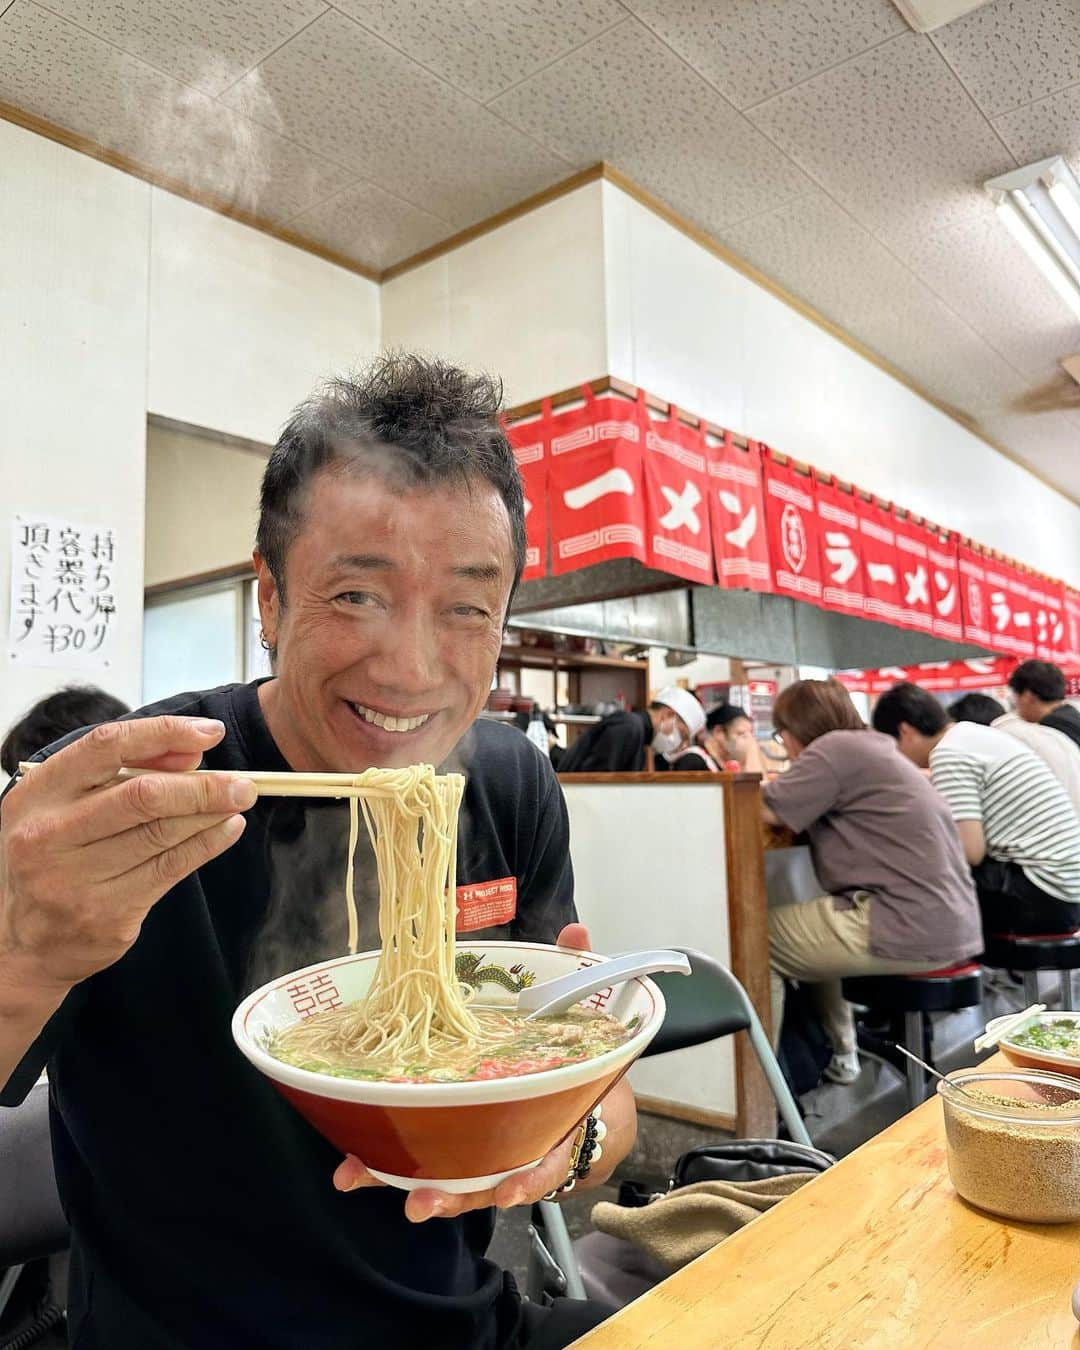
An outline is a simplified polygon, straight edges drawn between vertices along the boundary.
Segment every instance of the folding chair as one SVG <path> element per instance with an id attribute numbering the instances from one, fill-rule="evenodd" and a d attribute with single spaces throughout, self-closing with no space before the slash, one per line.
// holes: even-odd
<path id="1" fill-rule="evenodd" d="M 717 960 L 704 952 L 678 947 L 691 958 L 691 975 L 659 973 L 652 976 L 664 995 L 667 1006 L 664 1024 L 644 1054 L 650 1056 L 701 1044 L 746 1030 L 792 1141 L 812 1147 L 811 1140 L 756 1011 L 738 979 Z M 557 1202 L 540 1202 L 533 1206 L 530 1228 L 530 1255 L 526 1295 L 539 1303 L 552 1296 L 586 1298 L 586 1291 L 563 1215 Z"/>
<path id="2" fill-rule="evenodd" d="M 38 1082 L 19 1107 L 0 1107 L 0 1248 L 0 1316 L 7 1306 L 25 1264 L 62 1251 L 69 1245 L 68 1228 L 56 1188 L 49 1127 L 47 1082 Z"/>

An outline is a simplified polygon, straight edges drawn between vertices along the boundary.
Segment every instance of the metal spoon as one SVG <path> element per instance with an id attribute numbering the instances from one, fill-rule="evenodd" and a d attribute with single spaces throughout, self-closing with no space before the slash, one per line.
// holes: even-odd
<path id="1" fill-rule="evenodd" d="M 897 1043 L 895 1048 L 908 1058 L 916 1063 L 934 1077 L 946 1083 L 957 1091 L 972 1097 L 974 1101 L 980 1100 L 961 1085 L 938 1071 L 922 1059 L 907 1049 L 902 1044 Z"/>
<path id="2" fill-rule="evenodd" d="M 671 950 L 654 950 L 622 955 L 525 989 L 518 995 L 517 1010 L 530 1020 L 566 1010 L 590 995 L 638 976 L 660 971 L 677 972 L 686 975 L 691 973 L 690 963 L 685 954 Z"/>

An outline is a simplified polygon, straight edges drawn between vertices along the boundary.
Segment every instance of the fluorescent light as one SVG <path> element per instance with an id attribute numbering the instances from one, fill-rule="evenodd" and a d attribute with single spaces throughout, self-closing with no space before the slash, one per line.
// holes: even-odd
<path id="1" fill-rule="evenodd" d="M 1061 297 L 1080 319 L 1080 186 L 1063 159 L 1058 155 L 988 181 L 985 186 L 996 205 L 998 217 Z"/>
<path id="2" fill-rule="evenodd" d="M 1080 238 L 1080 197 L 1075 192 L 1070 190 L 1069 186 L 1060 179 L 1055 179 L 1049 186 L 1048 191 L 1052 201 L 1078 238 Z"/>
<path id="3" fill-rule="evenodd" d="M 986 4 L 989 0 L 893 0 L 909 25 L 917 32 L 928 32 L 933 31 Z"/>
<path id="4" fill-rule="evenodd" d="M 1080 293 L 1029 226 L 1024 216 L 1012 200 L 1008 198 L 998 203 L 996 210 L 998 217 L 1031 260 L 1067 304 L 1080 318 Z"/>

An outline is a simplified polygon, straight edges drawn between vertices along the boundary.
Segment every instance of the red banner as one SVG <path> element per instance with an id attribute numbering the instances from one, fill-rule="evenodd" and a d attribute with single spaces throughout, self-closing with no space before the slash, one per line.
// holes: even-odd
<path id="1" fill-rule="evenodd" d="M 813 477 L 798 471 L 789 463 L 781 466 L 767 448 L 763 448 L 763 464 L 768 545 L 772 574 L 772 589 L 775 593 L 820 604 L 822 588 Z"/>
<path id="2" fill-rule="evenodd" d="M 991 618 L 989 592 L 986 577 L 986 559 L 982 552 L 966 543 L 959 543 L 958 548 L 958 565 L 960 577 L 963 626 L 963 635 L 965 640 L 981 646 L 991 647 Z"/>
<path id="3" fill-rule="evenodd" d="M 1067 665 L 1080 668 L 1080 593 L 1065 586 L 1064 591 L 1065 655 L 1064 659 Z"/>
<path id="4" fill-rule="evenodd" d="M 963 637 L 963 621 L 962 580 L 959 569 L 957 537 L 951 533 L 926 527 L 931 578 L 931 591 L 933 615 L 931 631 L 935 636 L 952 641 L 961 641 Z"/>
<path id="5" fill-rule="evenodd" d="M 925 525 L 899 513 L 894 505 L 892 512 L 896 541 L 902 626 L 927 633 L 933 630 L 932 567 L 929 556 L 933 536 Z"/>
<path id="6" fill-rule="evenodd" d="M 834 480 L 827 481 L 817 478 L 815 496 L 819 530 L 819 544 L 823 606 L 833 610 L 862 615 L 865 607 L 865 586 L 858 513 L 854 493 L 840 488 Z"/>
<path id="7" fill-rule="evenodd" d="M 548 500 L 553 574 L 558 575 L 613 558 L 630 557 L 646 561 L 646 528 L 642 453 L 645 408 L 643 390 L 636 403 L 614 397 L 596 398 L 587 385 L 583 386 L 584 406 L 560 413 L 553 421 L 548 479 Z"/>
<path id="8" fill-rule="evenodd" d="M 547 571 L 548 527 L 547 494 L 547 472 L 552 419 L 550 399 L 543 399 L 541 416 L 507 427 L 507 432 L 522 479 L 525 498 L 525 517 L 527 541 L 525 568 L 522 575 L 523 580 L 546 576 Z"/>
<path id="9" fill-rule="evenodd" d="M 1035 572 L 1028 576 L 1029 590 L 1034 612 L 1035 655 L 1040 659 L 1060 664 L 1066 658 L 1067 648 L 1065 625 L 1065 588 L 1062 584 Z"/>
<path id="10" fill-rule="evenodd" d="M 699 584 L 712 585 L 714 578 L 704 431 L 680 421 L 676 406 L 671 404 L 667 421 L 648 419 L 646 423 L 644 461 L 648 529 L 646 550 L 648 565 Z"/>
<path id="11" fill-rule="evenodd" d="M 718 583 L 723 588 L 744 588 L 758 592 L 770 592 L 771 584 L 761 454 L 758 442 L 750 441 L 745 451 L 735 444 L 730 433 L 725 433 L 722 442 L 707 438 L 707 465 L 713 545 Z"/>
<path id="12" fill-rule="evenodd" d="M 943 661 L 903 667 L 888 667 L 875 670 L 852 670 L 839 672 L 837 677 L 850 691 L 871 694 L 880 694 L 903 682 L 914 683 L 925 689 L 938 692 L 998 688 L 1005 685 L 1016 664 L 1015 657 L 994 657 L 959 661 Z"/>
<path id="13" fill-rule="evenodd" d="M 900 625 L 902 610 L 900 602 L 900 567 L 891 510 L 874 499 L 866 501 L 857 493 L 855 497 L 859 519 L 862 557 L 865 574 L 866 617 L 880 621 Z"/>
<path id="14" fill-rule="evenodd" d="M 1034 651 L 1034 617 L 1027 581 L 1012 565 L 1003 560 L 990 557 L 984 563 L 989 606 L 990 646 L 992 650 L 1008 653 L 1026 660 Z"/>

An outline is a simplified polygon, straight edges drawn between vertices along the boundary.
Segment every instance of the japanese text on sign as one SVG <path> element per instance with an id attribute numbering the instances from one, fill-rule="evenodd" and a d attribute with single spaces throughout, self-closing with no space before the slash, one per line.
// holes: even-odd
<path id="1" fill-rule="evenodd" d="M 15 516 L 12 527 L 8 660 L 34 666 L 63 666 L 91 669 L 108 667 L 115 637 L 116 621 L 115 586 L 117 559 L 115 531 L 107 526 L 78 524 L 47 517 Z"/>

